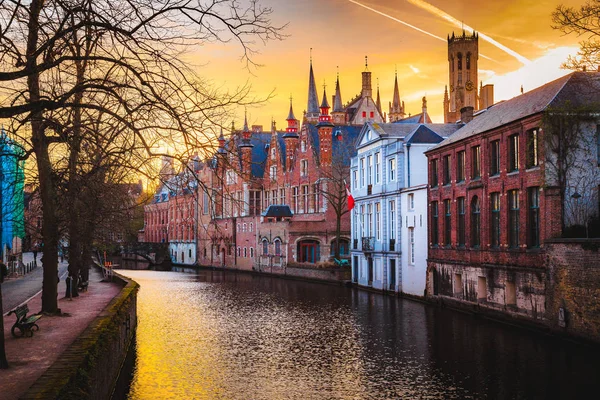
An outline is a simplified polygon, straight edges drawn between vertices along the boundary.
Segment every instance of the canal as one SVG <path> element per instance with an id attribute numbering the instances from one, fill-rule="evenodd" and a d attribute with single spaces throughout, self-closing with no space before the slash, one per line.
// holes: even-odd
<path id="1" fill-rule="evenodd" d="M 452 311 L 398 298 L 342 287 L 230 272 L 200 270 L 196 273 L 137 271 L 122 271 L 141 285 L 138 300 L 138 320 L 136 359 L 128 399 L 367 399 L 424 398 L 433 399 L 498 398 L 503 399 L 596 398 L 600 392 L 600 353 L 595 349 Z"/>

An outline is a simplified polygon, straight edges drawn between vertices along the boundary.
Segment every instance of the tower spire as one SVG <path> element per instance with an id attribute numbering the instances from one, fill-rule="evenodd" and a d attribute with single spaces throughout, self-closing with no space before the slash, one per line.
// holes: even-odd
<path id="1" fill-rule="evenodd" d="M 333 112 L 343 112 L 343 107 L 342 103 L 340 87 L 339 78 L 339 73 L 338 71 L 336 82 L 335 94 L 335 98 L 333 106 Z"/>
<path id="2" fill-rule="evenodd" d="M 306 117 L 310 120 L 311 119 L 316 120 L 319 114 L 318 99 L 313 69 L 312 62 L 312 49 L 311 47 L 310 66 L 309 77 L 309 81 L 308 100 Z"/>
<path id="3" fill-rule="evenodd" d="M 286 120 L 288 121 L 293 120 L 295 121 L 296 119 L 294 115 L 292 103 L 293 99 L 292 95 L 290 95 L 290 107 L 288 116 Z"/>
<path id="4" fill-rule="evenodd" d="M 380 114 L 384 114 L 382 112 L 380 95 L 379 84 L 379 77 L 377 80 L 377 91 L 376 106 Z"/>

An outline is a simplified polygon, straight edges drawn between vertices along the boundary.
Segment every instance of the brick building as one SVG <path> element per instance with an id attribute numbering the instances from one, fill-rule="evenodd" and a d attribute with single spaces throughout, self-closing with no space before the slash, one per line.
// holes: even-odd
<path id="1" fill-rule="evenodd" d="M 547 287 L 546 240 L 558 237 L 570 226 L 584 223 L 582 215 L 588 219 L 598 215 L 598 188 L 600 184 L 599 120 L 600 102 L 600 73 L 575 72 L 522 95 L 491 107 L 471 121 L 472 107 L 463 108 L 462 121 L 468 123 L 449 138 L 427 152 L 429 171 L 429 217 L 428 296 L 463 306 L 474 305 L 540 320 L 544 319 Z M 559 118 L 560 127 L 551 124 Z M 560 149 L 569 149 L 558 157 Z M 564 136 L 571 131 L 574 136 Z"/>

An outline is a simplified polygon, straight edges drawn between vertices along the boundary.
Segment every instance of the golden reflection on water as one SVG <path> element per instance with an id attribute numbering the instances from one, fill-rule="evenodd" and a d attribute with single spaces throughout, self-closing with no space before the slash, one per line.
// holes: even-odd
<path id="1" fill-rule="evenodd" d="M 385 335 L 359 321 L 349 302 L 332 297 L 328 286 L 316 285 L 317 291 L 309 293 L 298 283 L 253 277 L 249 275 L 223 275 L 214 282 L 200 282 L 194 274 L 125 271 L 127 275 L 139 282 L 141 286 L 138 299 L 137 361 L 129 399 L 233 399 L 394 398 L 399 395 L 411 397 L 423 392 L 424 386 L 432 389 L 444 387 L 438 376 L 429 372 L 423 354 L 415 360 L 404 356 L 405 365 L 393 354 L 386 354 L 391 347 Z M 364 305 L 369 309 L 374 306 L 367 300 Z M 215 279 L 214 275 L 208 275 L 207 280 Z"/>

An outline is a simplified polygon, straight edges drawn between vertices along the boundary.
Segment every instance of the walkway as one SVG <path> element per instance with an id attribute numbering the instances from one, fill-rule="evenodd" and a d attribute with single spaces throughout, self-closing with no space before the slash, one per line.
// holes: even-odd
<path id="1" fill-rule="evenodd" d="M 44 316 L 37 322 L 41 329 L 30 338 L 13 338 L 10 331 L 15 319 L 14 315 L 4 316 L 4 329 L 6 353 L 10 368 L 6 370 L 0 370 L 0 400 L 11 400 L 19 398 L 60 356 L 65 350 L 103 310 L 120 291 L 121 287 L 117 284 L 101 282 L 102 274 L 93 268 L 90 272 L 90 282 L 88 291 L 81 293 L 79 297 L 72 300 L 63 297 L 66 289 L 64 276 L 58 286 L 59 300 L 59 308 L 63 311 L 64 316 Z M 3 302 L 13 304 L 17 298 L 22 299 L 18 304 L 29 297 L 25 293 L 35 287 L 33 281 L 37 281 L 41 289 L 41 273 L 43 269 L 39 268 L 28 276 L 2 284 Z M 41 292 L 27 302 L 32 313 L 38 312 L 41 308 Z M 12 292 L 11 299 L 3 291 L 13 283 L 7 294 Z M 61 268 L 66 268 L 66 263 L 62 263 Z M 34 274 L 40 274 L 39 278 Z"/>

